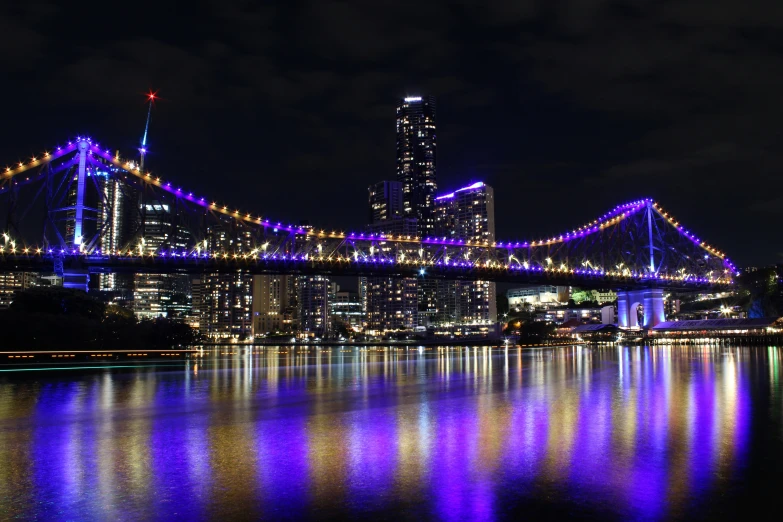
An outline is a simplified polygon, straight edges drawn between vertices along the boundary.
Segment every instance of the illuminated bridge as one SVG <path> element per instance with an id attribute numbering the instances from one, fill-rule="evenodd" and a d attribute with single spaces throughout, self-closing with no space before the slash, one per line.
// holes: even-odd
<path id="1" fill-rule="evenodd" d="M 705 243 L 649 198 L 620 205 L 594 220 L 557 236 L 528 241 L 466 242 L 451 238 L 401 236 L 348 232 L 291 225 L 231 207 L 193 193 L 173 182 L 142 170 L 140 166 L 88 138 L 81 137 L 27 160 L 5 168 L 0 177 L 0 213 L 3 235 L 0 245 L 0 271 L 30 271 L 56 273 L 64 277 L 65 285 L 86 288 L 90 273 L 210 273 L 242 270 L 258 274 L 301 274 L 352 275 L 503 281 L 521 284 L 546 284 L 619 289 L 619 308 L 645 303 L 645 314 L 662 315 L 662 290 L 667 289 L 695 289 L 726 288 L 733 284 L 736 268 L 721 251 Z M 645 324 L 657 324 L 658 319 L 651 317 Z"/>

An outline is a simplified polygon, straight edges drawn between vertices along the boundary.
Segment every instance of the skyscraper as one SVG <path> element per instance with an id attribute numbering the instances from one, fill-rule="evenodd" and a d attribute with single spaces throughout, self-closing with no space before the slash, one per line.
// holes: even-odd
<path id="1" fill-rule="evenodd" d="M 482 182 L 478 182 L 471 185 L 435 198 L 435 236 L 452 238 L 474 243 L 491 243 L 495 242 L 494 193 L 492 188 Z M 438 284 L 437 299 L 438 308 L 437 322 L 444 323 L 483 324 L 487 325 L 496 323 L 497 317 L 495 283 L 484 281 L 465 282 L 457 281 L 448 281 Z"/>
<path id="2" fill-rule="evenodd" d="M 184 297 L 190 293 L 190 281 L 188 276 L 176 274 L 152 274 L 136 273 L 133 277 L 133 309 L 138 317 L 150 319 L 168 316 L 170 307 L 176 303 L 180 313 Z M 190 236 L 189 231 L 179 224 L 179 218 L 169 202 L 149 199 L 140 206 L 143 225 L 143 232 L 138 245 L 132 246 L 145 254 L 157 254 L 163 251 L 173 249 L 181 250 L 187 247 Z"/>
<path id="3" fill-rule="evenodd" d="M 200 331 L 213 338 L 230 338 L 245 339 L 252 335 L 253 276 L 247 270 L 237 269 L 233 272 L 207 273 L 201 279 L 203 287 L 202 294 Z M 209 227 L 207 231 L 206 247 L 209 252 L 238 254 L 252 252 L 252 232 L 230 221 L 226 221 Z"/>
<path id="4" fill-rule="evenodd" d="M 368 188 L 369 196 L 369 223 L 376 223 L 389 220 L 397 219 L 401 219 L 403 214 L 403 203 L 402 199 L 403 189 L 402 183 L 395 181 L 382 181 L 372 185 Z"/>
<path id="5" fill-rule="evenodd" d="M 367 330 L 372 334 L 377 335 L 396 330 L 411 330 L 418 325 L 418 312 L 417 283 L 416 279 L 407 278 L 367 277 L 366 282 L 367 316 Z"/>
<path id="6" fill-rule="evenodd" d="M 252 309 L 253 331 L 254 337 L 271 332 L 285 332 L 292 331 L 295 327 L 294 319 L 295 313 L 294 307 L 296 300 L 296 277 L 287 275 L 253 275 L 253 290 Z"/>
<path id="7" fill-rule="evenodd" d="M 326 277 L 318 275 L 311 275 L 298 277 L 298 299 L 300 323 L 300 329 L 306 336 L 325 337 L 330 333 L 331 327 L 329 320 L 329 296 L 331 287 L 330 280 Z"/>
<path id="8" fill-rule="evenodd" d="M 416 280 L 385 277 L 369 277 L 363 279 L 360 284 L 363 294 L 364 311 L 367 315 L 368 329 L 376 335 L 388 331 L 415 328 L 418 315 Z M 403 182 L 383 181 L 369 187 L 369 217 L 368 232 L 407 236 L 414 236 L 418 234 L 416 217 L 403 217 Z"/>
<path id="9" fill-rule="evenodd" d="M 474 243 L 494 242 L 495 238 L 494 203 L 494 192 L 492 188 L 481 181 L 435 198 L 435 236 L 452 238 Z"/>
<path id="10" fill-rule="evenodd" d="M 417 219 L 419 235 L 423 237 L 432 234 L 434 229 L 433 207 L 437 188 L 436 171 L 436 106 L 434 96 L 412 96 L 403 99 L 398 103 L 396 115 L 397 151 L 396 167 L 397 179 L 402 185 L 402 193 L 403 217 Z"/>

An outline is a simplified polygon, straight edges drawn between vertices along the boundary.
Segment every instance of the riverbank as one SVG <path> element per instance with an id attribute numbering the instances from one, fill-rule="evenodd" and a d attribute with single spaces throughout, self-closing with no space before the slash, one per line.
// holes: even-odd
<path id="1" fill-rule="evenodd" d="M 0 371 L 26 370 L 35 368 L 52 369 L 130 368 L 153 364 L 193 362 L 197 363 L 205 359 L 239 355 L 252 355 L 273 353 L 284 354 L 292 354 L 329 353 L 338 350 L 342 352 L 410 352 L 414 351 L 435 352 L 448 351 L 458 348 L 473 348 L 484 347 L 494 350 L 509 348 L 524 348 L 528 349 L 564 347 L 582 343 L 561 343 L 520 345 L 491 343 L 475 344 L 449 344 L 441 343 L 434 345 L 411 344 L 407 345 L 393 344 L 382 345 L 377 343 L 363 345 L 357 344 L 280 344 L 270 345 L 218 344 L 175 349 L 127 350 L 84 350 L 4 351 L 0 352 Z"/>

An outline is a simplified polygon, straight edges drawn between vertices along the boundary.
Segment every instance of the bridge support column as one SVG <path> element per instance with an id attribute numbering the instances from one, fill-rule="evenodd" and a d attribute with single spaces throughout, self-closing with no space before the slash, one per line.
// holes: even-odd
<path id="1" fill-rule="evenodd" d="M 651 328 L 665 321 L 664 302 L 662 289 L 652 289 L 644 291 L 644 328 Z"/>
<path id="2" fill-rule="evenodd" d="M 618 318 L 618 323 L 620 327 L 627 328 L 637 328 L 641 326 L 645 328 L 651 328 L 665 320 L 663 296 L 663 289 L 646 289 L 648 290 L 626 291 L 617 292 Z M 638 314 L 638 310 L 639 306 L 643 306 L 644 311 L 643 318 L 643 324 L 639 325 Z"/>
<path id="3" fill-rule="evenodd" d="M 83 241 L 83 224 L 84 200 L 86 185 L 86 171 L 87 153 L 89 149 L 89 143 L 85 140 L 78 142 L 79 160 L 79 164 L 77 182 L 77 189 L 75 211 L 73 247 L 81 249 Z"/>

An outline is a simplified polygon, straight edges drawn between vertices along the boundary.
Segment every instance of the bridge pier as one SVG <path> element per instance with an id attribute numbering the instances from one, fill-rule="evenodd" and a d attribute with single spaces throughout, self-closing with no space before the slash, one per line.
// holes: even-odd
<path id="1" fill-rule="evenodd" d="M 79 269 L 75 270 L 67 270 L 63 272 L 63 288 L 71 288 L 85 291 L 86 292 L 88 291 L 90 278 L 89 273 L 86 269 Z"/>
<path id="2" fill-rule="evenodd" d="M 618 323 L 620 327 L 627 328 L 652 328 L 665 320 L 663 293 L 662 289 L 654 288 L 656 289 L 650 289 L 631 291 L 617 291 L 618 318 Z M 643 324 L 640 325 L 638 319 L 638 306 L 643 306 L 644 311 L 643 320 Z"/>

